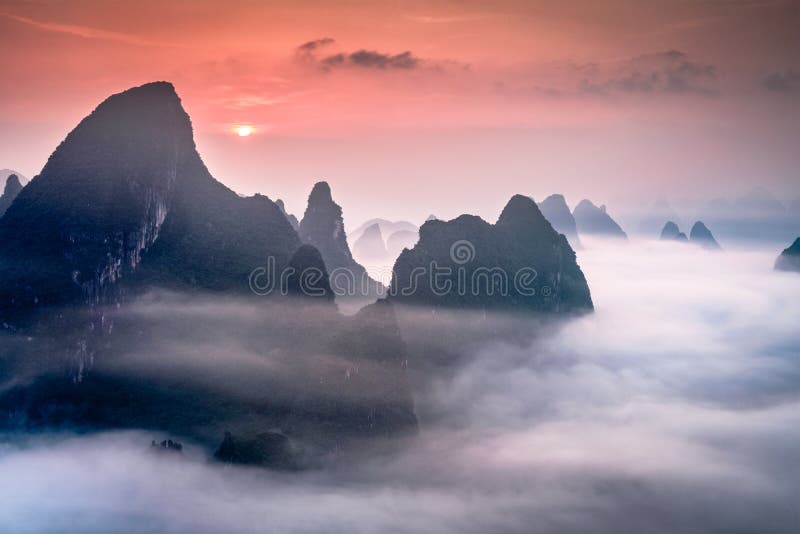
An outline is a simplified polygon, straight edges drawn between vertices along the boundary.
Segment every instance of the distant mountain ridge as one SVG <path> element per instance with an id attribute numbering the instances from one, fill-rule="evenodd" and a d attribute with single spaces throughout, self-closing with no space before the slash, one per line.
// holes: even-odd
<path id="1" fill-rule="evenodd" d="M 574 249 L 578 249 L 582 247 L 578 234 L 577 226 L 574 217 L 569 208 L 563 195 L 559 194 L 553 194 L 548 197 L 538 205 L 544 217 L 548 220 L 555 230 L 566 236 L 570 244 Z"/>
<path id="2" fill-rule="evenodd" d="M 598 207 L 586 198 L 577 205 L 573 211 L 573 215 L 576 222 L 577 230 L 580 235 L 589 235 L 603 237 L 618 238 L 627 240 L 627 236 L 620 226 L 608 213 L 605 204 Z"/>

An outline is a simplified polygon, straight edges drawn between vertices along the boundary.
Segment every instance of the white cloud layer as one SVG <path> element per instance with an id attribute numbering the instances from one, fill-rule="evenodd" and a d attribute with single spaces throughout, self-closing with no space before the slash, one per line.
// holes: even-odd
<path id="1" fill-rule="evenodd" d="M 143 432 L 15 437 L 0 449 L 0 531 L 27 532 L 245 532 L 537 532 L 548 533 L 797 532 L 800 524 L 796 509 L 800 481 L 800 276 L 772 272 L 773 256 L 748 252 L 709 253 L 687 246 L 649 243 L 589 248 L 578 253 L 597 306 L 596 314 L 573 321 L 527 346 L 496 344 L 465 360 L 451 376 L 429 380 L 416 400 L 422 416 L 421 433 L 396 454 L 367 457 L 351 465 L 299 474 L 278 474 L 263 470 L 228 468 L 209 462 L 203 452 L 190 446 L 182 459 L 148 451 L 150 439 L 166 437 Z"/>

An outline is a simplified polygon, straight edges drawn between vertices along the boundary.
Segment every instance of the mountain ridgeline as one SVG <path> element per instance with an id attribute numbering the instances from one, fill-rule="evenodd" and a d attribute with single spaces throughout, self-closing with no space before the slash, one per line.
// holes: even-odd
<path id="1" fill-rule="evenodd" d="M 464 215 L 450 221 L 429 220 L 421 227 L 419 240 L 413 248 L 404 250 L 395 263 L 389 300 L 403 304 L 452 308 L 560 313 L 591 311 L 593 306 L 587 282 L 576 260 L 575 253 L 564 236 L 555 231 L 532 199 L 516 194 L 508 203 L 494 225 L 476 216 Z"/>
<path id="2" fill-rule="evenodd" d="M 18 176 L 15 174 L 9 174 L 6 180 L 3 192 L 0 196 L 0 217 L 4 216 L 3 215 L 22 189 L 23 187 Z"/>
<path id="3" fill-rule="evenodd" d="M 573 214 L 579 234 L 583 235 L 627 240 L 627 235 L 620 226 L 608 213 L 605 205 L 598 207 L 588 200 L 584 199 L 574 209 Z"/>
<path id="4" fill-rule="evenodd" d="M 19 194 L 0 221 L 0 242 L 5 243 L 0 262 L 0 314 L 5 322 L 12 322 L 31 309 L 51 305 L 82 303 L 96 304 L 116 298 L 116 282 L 128 277 L 142 284 L 248 292 L 248 274 L 271 256 L 283 268 L 301 242 L 280 209 L 265 196 L 241 198 L 211 176 L 196 151 L 189 118 L 171 84 L 158 81 L 109 97 L 78 125 L 56 149 L 41 172 Z"/>

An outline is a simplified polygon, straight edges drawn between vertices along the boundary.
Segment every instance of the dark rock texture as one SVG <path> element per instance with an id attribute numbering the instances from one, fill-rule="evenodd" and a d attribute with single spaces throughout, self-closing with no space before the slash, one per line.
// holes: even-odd
<path id="1" fill-rule="evenodd" d="M 325 182 L 317 182 L 309 195 L 307 208 L 299 226 L 299 234 L 303 242 L 314 246 L 319 251 L 332 278 L 333 289 L 337 296 L 345 297 L 350 296 L 362 297 L 367 296 L 377 296 L 381 291 L 381 285 L 367 275 L 365 268 L 354 260 L 347 242 L 341 207 L 333 201 L 329 185 Z"/>
<path id="2" fill-rule="evenodd" d="M 23 187 L 18 176 L 15 174 L 10 174 L 6 180 L 3 193 L 0 196 L 0 217 L 2 217 L 22 189 Z"/>
<path id="3" fill-rule="evenodd" d="M 797 238 L 791 246 L 785 249 L 777 259 L 775 263 L 775 270 L 786 271 L 800 272 L 800 238 Z"/>
<path id="4" fill-rule="evenodd" d="M 578 312 L 591 310 L 593 306 L 585 278 L 576 261 L 575 254 L 564 236 L 555 231 L 530 198 L 516 195 L 509 201 L 494 226 L 475 216 L 463 215 L 449 222 L 435 220 L 426 222 L 420 230 L 420 239 L 413 249 L 404 251 L 396 261 L 389 299 L 395 302 L 425 306 L 546 312 Z"/>
<path id="5" fill-rule="evenodd" d="M 573 249 L 577 249 L 581 248 L 581 244 L 578 235 L 575 219 L 570 211 L 563 195 L 555 194 L 546 198 L 545 200 L 538 204 L 539 208 L 544 216 L 556 231 L 564 235 L 568 240 Z"/>
<path id="6" fill-rule="evenodd" d="M 584 199 L 575 208 L 573 212 L 579 234 L 614 238 L 627 239 L 627 235 L 617 223 L 611 217 L 608 213 L 605 205 L 598 207 L 594 205 L 591 201 Z"/>
<path id="7" fill-rule="evenodd" d="M 711 250 L 720 250 L 721 248 L 710 231 L 703 222 L 697 221 L 692 227 L 689 238 L 692 243 L 702 246 L 704 248 Z"/>
<path id="8" fill-rule="evenodd" d="M 73 130 L 50 157 L 43 171 L 24 188 L 0 222 L 0 242 L 6 243 L 0 254 L 0 317 L 19 318 L 27 311 L 49 305 L 108 302 L 116 297 L 117 282 L 136 273 L 136 283 L 248 292 L 248 274 L 272 257 L 280 270 L 301 242 L 278 207 L 265 196 L 242 198 L 210 176 L 195 148 L 190 120 L 171 84 L 157 81 L 109 97 Z"/>
<path id="9" fill-rule="evenodd" d="M 286 217 L 292 227 L 295 231 L 299 231 L 299 221 L 294 215 L 287 212 L 283 200 L 277 199 L 275 202 L 277 206 Z"/>

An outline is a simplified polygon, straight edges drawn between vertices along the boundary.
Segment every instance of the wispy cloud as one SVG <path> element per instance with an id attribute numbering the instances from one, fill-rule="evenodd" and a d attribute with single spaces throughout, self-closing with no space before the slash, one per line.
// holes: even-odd
<path id="1" fill-rule="evenodd" d="M 135 35 L 78 25 L 41 21 L 10 13 L 4 12 L 0 12 L 1 16 L 38 29 L 49 32 L 65 34 L 88 39 L 94 39 L 114 41 L 132 45 L 157 47 L 166 46 L 177 47 L 182 45 L 173 43 L 144 39 Z"/>

